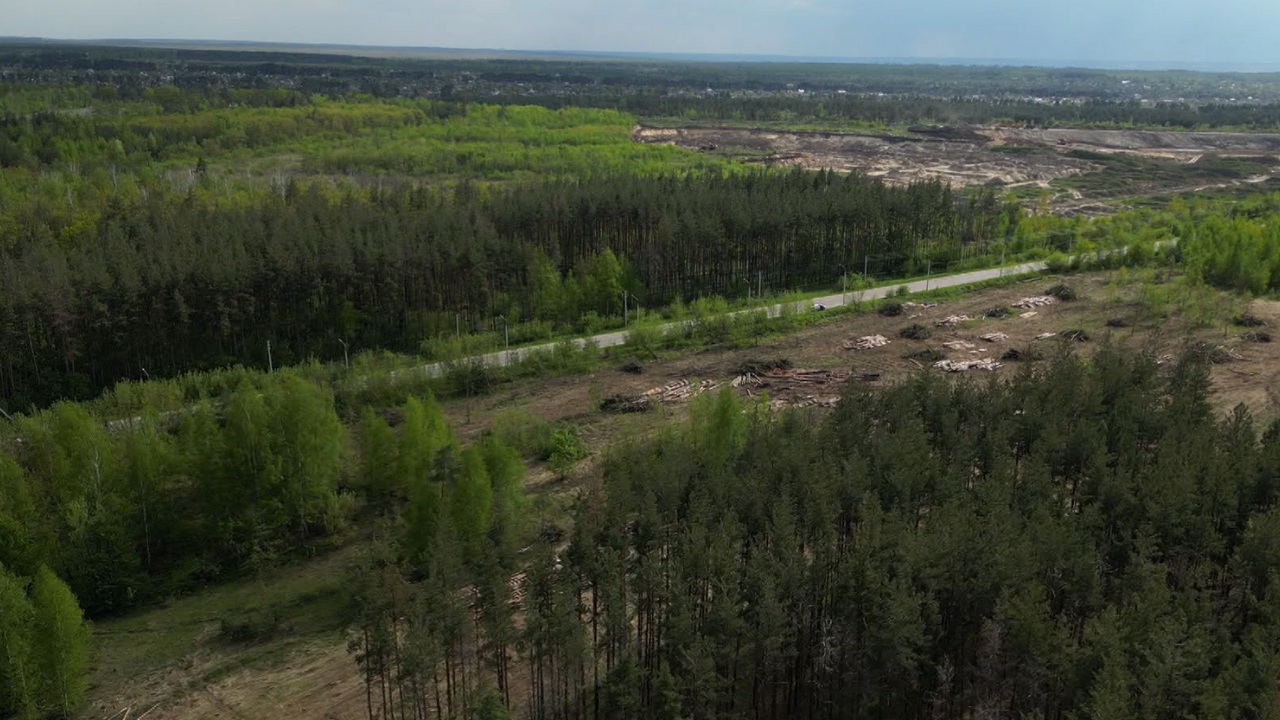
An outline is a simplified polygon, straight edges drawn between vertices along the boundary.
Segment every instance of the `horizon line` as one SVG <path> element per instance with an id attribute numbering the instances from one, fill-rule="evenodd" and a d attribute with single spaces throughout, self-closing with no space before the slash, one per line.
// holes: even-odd
<path id="1" fill-rule="evenodd" d="M 39 43 L 109 47 L 152 47 L 164 49 L 190 49 L 194 44 L 211 48 L 254 48 L 268 52 L 283 52 L 289 49 L 321 54 L 326 50 L 341 50 L 350 53 L 361 51 L 372 53 L 368 57 L 403 57 L 411 59 L 425 54 L 482 57 L 518 56 L 525 57 L 560 57 L 701 62 L 915 65 L 999 67 L 1030 67 L 1061 70 L 1080 69 L 1122 71 L 1176 71 L 1242 73 L 1280 73 L 1280 63 L 1221 61 L 1119 60 L 1008 58 L 946 56 L 840 56 L 706 52 L 620 51 L 581 49 L 560 49 L 467 48 L 438 46 L 374 45 L 353 43 L 250 40 L 159 38 L 52 38 L 36 36 L 0 36 L 0 43 Z"/>

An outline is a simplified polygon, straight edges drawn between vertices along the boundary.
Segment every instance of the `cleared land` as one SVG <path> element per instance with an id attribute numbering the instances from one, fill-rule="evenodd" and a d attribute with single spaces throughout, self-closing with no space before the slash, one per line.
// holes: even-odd
<path id="1" fill-rule="evenodd" d="M 982 186 L 1018 191 L 1019 196 L 1038 201 L 1045 194 L 1052 209 L 1062 212 L 1096 214 L 1111 211 L 1102 201 L 1113 203 L 1138 197 L 1250 185 L 1273 181 L 1280 170 L 1280 133 L 1177 132 L 981 126 L 969 127 L 914 127 L 902 135 L 780 131 L 771 129 L 693 126 L 674 128 L 637 126 L 632 133 L 639 142 L 672 144 L 694 150 L 743 156 L 767 166 L 789 166 L 861 173 L 897 184 L 937 180 L 959 187 Z"/>
<path id="2" fill-rule="evenodd" d="M 572 423 L 595 451 L 651 431 L 684 412 L 688 398 L 700 390 L 737 384 L 736 391 L 820 415 L 846 383 L 889 384 L 931 367 L 939 355 L 955 361 L 992 360 L 1002 368 L 967 373 L 976 382 L 1017 372 L 1029 361 L 1005 359 L 1010 352 L 1048 356 L 1066 347 L 1087 355 L 1106 341 L 1171 357 L 1188 343 L 1204 343 L 1221 360 L 1212 369 L 1216 403 L 1223 412 L 1243 401 L 1263 420 L 1280 415 L 1280 360 L 1272 343 L 1247 341 L 1245 335 L 1280 327 L 1280 302 L 1257 300 L 1247 304 L 1211 290 L 1196 301 L 1198 320 L 1187 319 L 1181 287 L 1157 274 L 1125 276 L 1117 271 L 1059 278 L 1036 277 L 1011 286 L 979 291 L 932 305 L 904 305 L 901 315 L 888 317 L 872 311 L 851 315 L 831 315 L 831 320 L 755 346 L 694 350 L 648 362 L 638 375 L 608 365 L 594 374 L 515 383 L 487 396 L 446 404 L 447 416 L 464 442 L 479 435 L 501 414 L 520 411 L 540 420 Z M 101 623 L 96 629 L 102 653 L 85 717 L 138 717 L 190 720 L 213 718 L 362 718 L 365 714 L 364 685 L 340 632 L 340 607 L 336 605 L 343 574 L 361 543 L 311 563 L 264 573 L 263 578 L 221 587 L 130 618 Z M 590 459 L 565 479 L 540 466 L 532 469 L 528 483 L 542 514 L 559 521 L 595 466 Z M 280 614 L 282 630 L 271 639 L 249 645 L 230 643 L 220 634 L 221 619 L 241 619 L 275 611 Z M 640 399 L 649 394 L 645 410 L 637 412 L 604 412 L 597 408 L 605 398 Z M 1063 281 L 1081 296 L 1075 301 L 1017 303 L 1039 296 Z M 1229 319 L 1246 311 L 1264 325 L 1238 328 Z M 873 336 L 885 339 L 863 350 L 846 348 Z M 985 316 L 998 307 L 1008 310 L 1002 318 Z"/>

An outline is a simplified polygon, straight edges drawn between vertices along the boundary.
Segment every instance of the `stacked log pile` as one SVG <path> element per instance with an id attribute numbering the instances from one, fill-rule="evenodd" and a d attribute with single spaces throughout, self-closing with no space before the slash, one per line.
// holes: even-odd
<path id="1" fill-rule="evenodd" d="M 962 323 L 973 320 L 972 317 L 965 315 L 952 315 L 940 320 L 935 321 L 934 325 L 938 327 L 943 327 L 947 328 L 954 327 Z"/>
<path id="2" fill-rule="evenodd" d="M 881 335 L 872 335 L 846 341 L 843 346 L 847 350 L 855 350 L 859 351 L 882 347 L 889 344 L 890 340 Z"/>
<path id="3" fill-rule="evenodd" d="M 1058 302 L 1058 298 L 1048 295 L 1036 296 L 1025 297 L 1014 303 L 1013 307 L 1025 310 L 1029 310 L 1055 304 Z"/>
<path id="4" fill-rule="evenodd" d="M 820 388 L 845 382 L 850 376 L 848 372 L 820 369 L 774 369 L 761 374 L 751 373 L 740 375 L 730 382 L 732 386 L 741 390 L 749 397 L 755 397 L 759 390 L 768 389 L 772 397 L 770 405 L 776 407 L 834 407 L 838 400 L 838 395 L 814 393 Z"/>
<path id="5" fill-rule="evenodd" d="M 1004 365 L 990 358 L 973 360 L 941 360 L 934 363 L 934 367 L 949 373 L 957 373 L 971 371 L 993 371 L 998 369 Z"/>

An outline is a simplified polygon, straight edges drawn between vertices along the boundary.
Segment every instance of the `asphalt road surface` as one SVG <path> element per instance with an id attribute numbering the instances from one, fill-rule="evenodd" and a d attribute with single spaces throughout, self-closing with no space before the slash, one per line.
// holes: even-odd
<path id="1" fill-rule="evenodd" d="M 1002 277 L 1042 272 L 1047 266 L 1042 262 L 1032 262 L 1013 266 L 1000 267 L 942 276 L 905 283 L 908 290 L 913 293 L 927 290 L 972 284 Z M 896 292 L 900 285 L 890 285 L 856 292 L 852 291 L 842 294 L 834 294 L 789 305 L 810 308 L 817 304 L 831 309 L 851 302 L 878 300 Z M 487 366 L 502 366 L 517 362 L 529 353 L 552 350 L 558 343 L 553 342 L 516 349 L 493 352 L 466 359 L 470 361 L 478 360 Z M 629 330 L 619 330 L 571 340 L 579 349 L 589 341 L 602 348 L 623 345 Z M 442 363 L 432 363 L 419 368 L 431 377 L 439 377 L 444 373 L 446 365 Z M 689 321 L 681 321 L 655 327 L 655 331 L 665 331 L 682 326 Z M 764 308 L 770 317 L 777 317 L 782 311 L 783 303 Z M 738 311 L 739 313 L 755 312 L 760 309 Z"/>

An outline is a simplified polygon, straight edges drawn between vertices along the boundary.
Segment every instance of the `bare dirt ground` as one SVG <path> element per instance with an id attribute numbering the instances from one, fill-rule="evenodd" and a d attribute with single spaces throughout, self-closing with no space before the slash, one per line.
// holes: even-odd
<path id="1" fill-rule="evenodd" d="M 616 414 L 595 410 L 601 399 L 619 395 L 633 397 L 677 383 L 732 385 L 741 366 L 752 361 L 786 359 L 792 368 L 834 371 L 844 378 L 827 386 L 772 381 L 769 387 L 742 386 L 738 392 L 782 400 L 793 406 L 815 405 L 805 399 L 837 397 L 847 381 L 881 386 L 901 380 L 929 365 L 905 356 L 924 349 L 938 350 L 952 360 L 992 359 L 1004 364 L 995 374 L 1014 373 L 1021 362 L 1000 360 L 1011 349 L 1032 349 L 1048 357 L 1064 344 L 1087 356 L 1104 342 L 1175 356 L 1189 341 L 1220 345 L 1241 355 L 1240 360 L 1213 366 L 1216 398 L 1223 411 L 1243 401 L 1260 417 L 1280 416 L 1280 363 L 1275 344 L 1243 342 L 1244 329 L 1229 325 L 1226 308 L 1218 325 L 1190 329 L 1177 315 L 1156 319 L 1137 299 L 1138 285 L 1111 287 L 1108 273 L 1066 278 L 1082 297 L 1078 300 L 1024 310 L 1015 308 L 1007 318 L 984 318 L 986 311 L 998 307 L 1010 308 L 1025 297 L 1041 295 L 1056 280 L 1038 277 L 1010 287 L 980 291 L 930 307 L 915 307 L 894 318 L 871 312 L 843 317 L 750 347 L 702 350 L 647 364 L 641 375 L 615 369 L 599 371 L 591 375 L 517 384 L 491 396 L 448 404 L 445 412 L 463 439 L 482 433 L 496 414 L 515 407 L 548 421 L 566 421 L 578 424 L 592 447 L 603 447 L 620 438 L 633 437 L 681 412 L 684 401 L 655 402 L 648 413 Z M 1247 310 L 1274 328 L 1280 328 L 1280 302 L 1254 300 Z M 889 340 L 887 345 L 866 350 L 846 350 L 846 342 L 877 334 Z M 926 341 L 900 338 L 901 329 L 916 324 L 928 327 L 932 334 Z M 1089 340 L 1084 342 L 1041 336 L 1083 329 Z M 951 327 L 939 327 L 935 324 L 955 315 L 975 318 Z M 980 337 L 997 332 L 1008 338 L 990 343 Z M 943 345 L 954 342 L 970 343 L 973 348 L 951 349 Z M 1125 327 L 1108 327 L 1108 320 L 1121 322 Z M 987 377 L 987 372 L 973 371 L 968 375 Z"/>
<path id="2" fill-rule="evenodd" d="M 1280 169 L 1280 134 L 1106 130 L 1040 129 L 994 126 L 964 127 L 918 127 L 903 135 L 874 135 L 828 132 L 797 132 L 752 128 L 693 127 L 663 128 L 636 126 L 633 135 L 639 142 L 672 144 L 695 150 L 736 154 L 768 166 L 790 166 L 861 173 L 896 184 L 938 180 L 956 186 L 988 186 L 1012 190 L 1027 186 L 1048 190 L 1055 181 L 1105 170 L 1103 165 L 1086 158 L 1070 157 L 1072 151 L 1127 155 L 1177 165 L 1190 165 L 1209 155 L 1226 158 L 1247 158 L 1272 169 L 1246 178 L 1222 178 L 1209 181 L 1154 184 L 1133 183 L 1130 195 L 1160 194 L 1227 187 L 1270 180 Z M 1099 211 L 1077 190 L 1054 193 L 1052 202 L 1063 211 Z"/>
<path id="3" fill-rule="evenodd" d="M 1277 156 L 1280 152 L 1280 134 L 1260 133 L 1198 132 L 1048 128 L 1042 129 L 1001 127 L 990 127 L 979 130 L 998 144 L 1075 148 L 1135 154 L 1147 157 L 1177 159 L 1191 161 L 1201 154 L 1211 153 L 1226 157 Z"/>
<path id="4" fill-rule="evenodd" d="M 1280 415 L 1280 360 L 1274 344 L 1244 342 L 1245 329 L 1229 324 L 1230 315 L 1246 310 L 1273 328 L 1280 328 L 1280 301 L 1254 301 L 1247 307 L 1232 307 L 1224 298 L 1217 324 L 1191 329 L 1176 315 L 1157 317 L 1139 301 L 1139 284 L 1113 284 L 1114 275 L 1101 273 L 1065 279 L 1081 296 L 1076 301 L 1018 310 L 1003 318 L 984 318 L 989 309 L 1012 306 L 1027 297 L 1040 296 L 1058 280 L 1038 277 L 1010 287 L 980 291 L 930 307 L 912 306 L 894 318 L 871 312 L 840 317 L 755 346 L 701 350 L 647 363 L 641 375 L 607 367 L 590 375 L 521 381 L 484 397 L 448 403 L 445 412 L 463 442 L 485 431 L 497 415 L 515 408 L 542 420 L 574 423 L 589 446 L 598 452 L 619 441 L 641 437 L 686 412 L 687 400 L 657 401 L 645 412 L 618 414 L 597 410 L 601 399 L 617 395 L 636 397 L 650 390 L 686 382 L 693 388 L 706 381 L 731 386 L 745 362 L 786 359 L 793 368 L 833 371 L 840 380 L 827 385 L 774 381 L 770 387 L 740 386 L 736 391 L 785 401 L 818 418 L 827 411 L 820 406 L 806 406 L 805 397 L 838 395 L 846 382 L 882 388 L 918 372 L 942 372 L 906 355 L 932 348 L 955 360 L 992 359 L 1003 364 L 995 376 L 1017 372 L 1023 361 L 1001 360 L 1009 350 L 1035 349 L 1049 357 L 1064 345 L 1087 355 L 1106 342 L 1172 356 L 1190 341 L 1220 346 L 1238 359 L 1213 366 L 1214 403 L 1222 413 L 1243 402 L 1264 422 Z M 212 624 L 180 661 L 93 692 L 87 717 L 120 717 L 120 709 L 131 707 L 133 719 L 150 709 L 149 719 L 210 720 L 216 718 L 355 719 L 365 717 L 364 685 L 351 655 L 336 637 L 296 647 L 277 662 L 210 677 L 210 669 L 226 663 L 210 639 L 217 629 Z M 571 478 L 560 478 L 539 467 L 530 473 L 531 492 L 568 501 L 599 465 L 588 460 Z M 846 350 L 848 342 L 877 334 L 890 342 L 867 350 Z M 921 341 L 901 338 L 900 329 L 916 324 L 928 327 L 933 335 Z M 1066 340 L 1062 331 L 1083 330 L 1088 341 Z M 975 318 L 947 327 L 936 324 L 957 315 Z M 971 380 L 985 381 L 992 373 L 976 370 L 966 374 Z M 1008 336 L 993 343 L 981 338 L 995 332 Z"/>
<path id="5" fill-rule="evenodd" d="M 983 135 L 962 135 L 960 140 L 931 139 L 834 133 L 794 132 L 754 129 L 702 128 L 641 128 L 636 129 L 636 137 L 644 142 L 666 142 L 692 149 L 729 149 L 753 151 L 759 154 L 752 159 L 765 165 L 828 169 L 847 172 L 856 171 L 899 185 L 926 180 L 938 180 L 960 186 L 994 184 L 999 186 L 1044 182 L 1089 171 L 1095 167 L 1093 163 L 1050 155 L 1003 155 L 986 149 L 993 140 Z"/>

